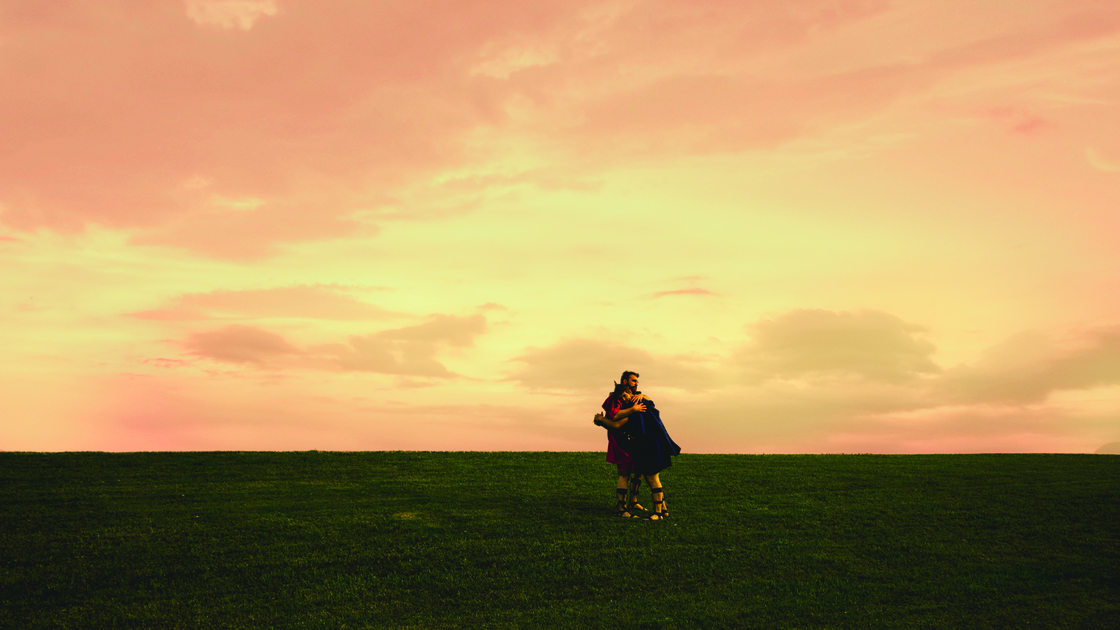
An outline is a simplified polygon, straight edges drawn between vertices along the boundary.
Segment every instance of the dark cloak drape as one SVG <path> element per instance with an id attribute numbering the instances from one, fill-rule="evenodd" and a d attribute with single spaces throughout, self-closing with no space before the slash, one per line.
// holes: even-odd
<path id="1" fill-rule="evenodd" d="M 633 472 L 644 475 L 653 475 L 671 466 L 671 457 L 678 455 L 682 450 L 669 436 L 660 418 L 660 414 L 651 400 L 644 400 L 646 411 L 630 415 L 626 424 L 618 430 L 626 436 L 619 443 L 630 454 L 633 464 Z M 633 406 L 627 403 L 623 408 Z"/>

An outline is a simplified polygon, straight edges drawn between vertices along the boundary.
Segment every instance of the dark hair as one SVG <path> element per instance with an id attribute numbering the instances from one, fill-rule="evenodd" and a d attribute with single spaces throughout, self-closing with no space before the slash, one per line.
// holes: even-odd
<path id="1" fill-rule="evenodd" d="M 622 393 L 626 388 L 626 382 L 631 375 L 641 377 L 637 372 L 629 371 L 624 371 L 620 379 L 621 383 L 615 383 L 615 388 L 613 393 L 616 395 Z"/>

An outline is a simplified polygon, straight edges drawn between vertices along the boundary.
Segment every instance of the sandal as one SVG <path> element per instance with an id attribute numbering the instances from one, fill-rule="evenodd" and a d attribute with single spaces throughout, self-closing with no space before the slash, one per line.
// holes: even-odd
<path id="1" fill-rule="evenodd" d="M 652 486 L 650 489 L 654 497 L 654 512 L 649 516 L 649 520 L 659 521 L 664 520 L 669 517 L 669 512 L 664 506 L 664 492 L 663 487 L 653 488 Z M 661 495 L 661 500 L 657 500 L 657 495 Z"/>
<path id="2" fill-rule="evenodd" d="M 628 510 L 626 496 L 627 490 L 623 488 L 616 488 L 616 494 L 618 499 L 616 507 L 616 516 L 624 518 L 634 518 L 634 515 L 630 514 Z"/>
<path id="3" fill-rule="evenodd" d="M 630 492 L 629 497 L 628 510 L 637 510 L 646 511 L 648 510 L 639 504 L 638 505 L 637 499 L 641 483 L 641 476 L 635 476 L 630 480 L 629 489 Z"/>

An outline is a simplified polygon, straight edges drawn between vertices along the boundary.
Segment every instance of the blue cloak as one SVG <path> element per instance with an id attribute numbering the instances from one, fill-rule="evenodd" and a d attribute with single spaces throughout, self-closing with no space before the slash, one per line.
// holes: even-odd
<path id="1" fill-rule="evenodd" d="M 630 415 L 627 423 L 619 429 L 626 436 L 621 442 L 622 447 L 630 454 L 634 472 L 643 475 L 653 475 L 671 466 L 671 457 L 679 455 L 681 450 L 668 434 L 660 418 L 660 414 L 651 400 L 644 400 L 646 411 Z"/>

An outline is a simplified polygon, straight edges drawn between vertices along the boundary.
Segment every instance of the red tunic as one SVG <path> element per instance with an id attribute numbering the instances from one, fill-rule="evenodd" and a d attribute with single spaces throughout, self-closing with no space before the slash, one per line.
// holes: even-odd
<path id="1" fill-rule="evenodd" d="M 608 443 L 606 461 L 613 464 L 630 464 L 632 460 L 629 454 L 624 451 L 617 443 L 614 436 L 613 431 L 608 431 Z M 603 402 L 602 407 L 607 418 L 613 420 L 614 417 L 621 408 L 622 401 L 617 397 L 612 394 Z"/>

